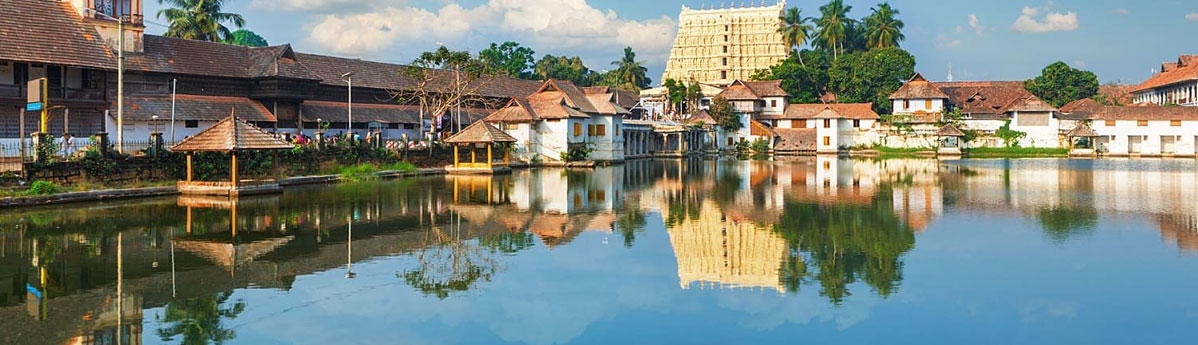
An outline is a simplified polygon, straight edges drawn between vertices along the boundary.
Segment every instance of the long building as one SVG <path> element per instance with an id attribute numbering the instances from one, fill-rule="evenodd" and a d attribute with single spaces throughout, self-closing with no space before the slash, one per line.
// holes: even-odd
<path id="1" fill-rule="evenodd" d="M 789 50 L 777 30 L 781 25 L 780 18 L 787 5 L 783 0 L 771 6 L 765 6 L 763 0 L 759 7 L 750 3 L 747 8 L 743 2 L 739 8 L 734 4 L 732 8 L 693 9 L 683 6 L 679 18 L 679 30 L 663 75 L 661 80 L 674 79 L 679 81 L 721 85 L 729 85 L 735 80 L 747 80 L 757 71 L 775 65 L 787 57 Z"/>
<path id="2" fill-rule="evenodd" d="M 438 127 L 445 131 L 476 121 L 514 97 L 524 97 L 536 91 L 542 82 L 503 78 L 483 81 L 458 116 L 443 116 L 440 123 L 431 122 L 432 114 L 423 114 L 409 94 L 416 80 L 400 74 L 401 65 L 297 52 L 288 44 L 266 47 L 245 47 L 143 34 L 141 0 L 106 1 L 100 0 L 0 0 L 0 49 L 0 138 L 17 138 L 20 134 L 18 113 L 25 103 L 26 81 L 46 76 L 49 86 L 49 104 L 62 107 L 52 112 L 48 131 L 54 136 L 86 137 L 101 131 L 116 136 L 117 108 L 117 43 L 119 36 L 113 17 L 126 17 L 123 134 L 126 140 L 147 141 L 151 132 L 175 133 L 175 141 L 197 132 L 234 111 L 243 118 L 281 133 L 313 132 L 323 123 L 334 132 L 376 130 L 388 137 L 419 137 L 419 127 Z M 37 132 L 39 117 L 26 114 L 24 134 Z M 352 77 L 353 121 L 350 125 L 348 93 Z M 174 132 L 169 120 L 174 113 Z"/>

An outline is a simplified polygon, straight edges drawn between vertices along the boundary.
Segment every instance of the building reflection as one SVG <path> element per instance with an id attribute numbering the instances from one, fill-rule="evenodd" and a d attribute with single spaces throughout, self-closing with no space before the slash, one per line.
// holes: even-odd
<path id="1" fill-rule="evenodd" d="M 680 285 L 684 290 L 696 285 L 702 288 L 753 288 L 772 289 L 780 293 L 784 292 L 779 275 L 787 248 L 785 240 L 772 231 L 751 221 L 737 220 L 725 214 L 712 202 L 706 200 L 700 207 L 696 218 L 687 217 L 667 229 L 677 262 Z"/>

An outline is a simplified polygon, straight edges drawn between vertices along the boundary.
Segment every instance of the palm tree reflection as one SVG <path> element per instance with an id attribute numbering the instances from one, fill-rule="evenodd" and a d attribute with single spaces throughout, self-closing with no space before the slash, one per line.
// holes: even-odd
<path id="1" fill-rule="evenodd" d="M 173 341 L 177 336 L 182 338 L 180 344 L 192 345 L 209 344 L 221 344 L 225 341 L 234 339 L 236 335 L 234 331 L 227 328 L 223 323 L 224 319 L 233 319 L 245 310 L 246 305 L 242 299 L 228 304 L 233 291 L 224 291 L 211 296 L 187 299 L 169 303 L 166 307 L 160 322 L 166 325 L 156 331 L 163 341 Z"/>

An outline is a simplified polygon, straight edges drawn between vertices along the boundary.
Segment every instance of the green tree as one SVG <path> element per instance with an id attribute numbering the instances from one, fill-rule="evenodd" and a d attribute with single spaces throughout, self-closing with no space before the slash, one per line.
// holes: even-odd
<path id="1" fill-rule="evenodd" d="M 240 300 L 228 306 L 228 299 L 232 296 L 232 291 L 224 291 L 211 296 L 194 298 L 171 302 L 167 304 L 160 324 L 165 325 L 156 331 L 163 341 L 171 341 L 177 336 L 182 336 L 181 344 L 191 345 L 214 344 L 221 344 L 225 341 L 234 339 L 236 335 L 234 331 L 225 327 L 223 323 L 223 319 L 233 319 L 245 310 L 246 304 Z"/>
<path id="2" fill-rule="evenodd" d="M 995 136 L 1003 140 L 1005 145 L 1008 147 L 1015 147 L 1019 146 L 1019 140 L 1026 137 L 1027 133 L 1020 131 L 1010 129 L 1011 120 L 1007 120 L 999 129 L 995 131 Z"/>
<path id="3" fill-rule="evenodd" d="M 847 17 L 853 6 L 844 5 L 843 0 L 832 0 L 828 3 L 820 7 L 821 16 L 816 23 L 818 25 L 816 45 L 820 48 L 831 51 L 834 59 L 839 58 L 840 53 L 844 51 L 847 41 L 851 37 L 856 21 Z"/>
<path id="4" fill-rule="evenodd" d="M 251 47 L 264 47 L 269 45 L 266 40 L 254 32 L 247 29 L 240 29 L 232 32 L 232 38 L 228 43 L 230 44 Z"/>
<path id="5" fill-rule="evenodd" d="M 735 131 L 740 130 L 743 126 L 740 117 L 736 112 L 732 104 L 726 99 L 722 97 L 716 97 L 712 102 L 708 110 L 709 115 L 715 119 L 720 127 L 727 131 Z"/>
<path id="6" fill-rule="evenodd" d="M 162 9 L 157 13 L 157 17 L 167 19 L 169 24 L 164 36 L 186 39 L 214 42 L 229 42 L 233 37 L 232 33 L 223 23 L 230 23 L 239 28 L 245 25 L 245 19 L 239 14 L 221 12 L 225 0 L 157 0 L 161 4 L 166 4 L 169 8 Z"/>
<path id="7" fill-rule="evenodd" d="M 839 102 L 873 102 L 877 112 L 883 114 L 889 113 L 892 106 L 888 97 L 902 85 L 903 80 L 914 74 L 915 58 L 908 52 L 899 48 L 882 48 L 865 51 L 857 51 L 846 54 L 833 61 L 828 71 L 827 91 L 835 93 Z"/>
<path id="8" fill-rule="evenodd" d="M 800 9 L 792 7 L 780 18 L 784 24 L 778 30 L 787 46 L 792 48 L 792 54 L 798 56 L 800 65 L 806 66 L 802 59 L 801 53 L 801 46 L 807 43 L 814 28 L 810 23 L 813 18 L 803 16 Z"/>
<path id="9" fill-rule="evenodd" d="M 1040 223 L 1045 235 L 1055 241 L 1062 242 L 1072 237 L 1093 232 L 1096 226 L 1098 215 L 1096 210 L 1091 207 L 1075 207 L 1053 206 L 1051 207 L 1044 207 L 1037 212 L 1036 217 Z"/>
<path id="10" fill-rule="evenodd" d="M 1099 84 L 1096 76 L 1093 72 L 1076 69 L 1069 66 L 1065 63 L 1058 61 L 1044 68 L 1041 75 L 1033 79 L 1024 82 L 1025 89 L 1042 100 L 1057 108 L 1076 100 L 1091 97 L 1097 94 Z"/>
<path id="11" fill-rule="evenodd" d="M 620 60 L 613 61 L 611 64 L 616 67 L 615 71 L 616 80 L 618 84 L 612 86 L 631 91 L 638 91 L 648 87 L 652 80 L 646 76 L 647 72 L 647 68 L 643 67 L 644 61 L 636 61 L 636 55 L 631 47 L 626 47 Z"/>
<path id="12" fill-rule="evenodd" d="M 755 75 L 750 79 L 759 80 L 782 80 L 781 86 L 790 96 L 789 103 L 813 103 L 818 102 L 828 82 L 827 68 L 829 67 L 829 62 L 825 53 L 820 50 L 807 50 L 790 56 L 776 65 Z M 800 62 L 800 56 L 805 56 L 806 65 Z"/>
<path id="13" fill-rule="evenodd" d="M 808 277 L 814 277 L 821 286 L 820 294 L 836 304 L 840 304 L 845 297 L 851 296 L 848 286 L 859 280 L 863 280 L 881 297 L 889 296 L 902 280 L 902 255 L 914 248 L 915 242 L 914 234 L 893 210 L 889 203 L 877 201 L 886 200 L 891 193 L 888 188 L 883 188 L 873 202 L 865 205 L 843 204 L 829 206 L 816 203 L 791 202 L 784 205 L 782 217 L 773 230 L 786 240 L 791 251 L 783 263 L 780 279 L 786 288 L 793 291 Z M 808 271 L 813 267 L 817 271 L 814 275 Z"/>
<path id="14" fill-rule="evenodd" d="M 491 43 L 490 47 L 479 52 L 479 59 L 490 68 L 498 74 L 514 78 L 531 79 L 537 79 L 536 75 L 532 72 L 535 65 L 535 53 L 532 49 L 521 46 L 518 42 L 508 41 L 501 44 Z"/>
<path id="15" fill-rule="evenodd" d="M 696 82 L 692 82 L 686 88 L 684 93 L 687 104 L 687 111 L 692 114 L 698 112 L 701 100 L 704 96 L 702 92 L 702 88 L 700 84 Z"/>
<path id="16" fill-rule="evenodd" d="M 896 18 L 900 11 L 895 10 L 887 3 L 880 3 L 876 8 L 872 8 L 872 13 L 864 19 L 867 41 L 867 47 L 871 49 L 880 48 L 898 47 L 899 43 L 906 37 L 900 32 L 904 26 L 904 22 Z"/>
<path id="17" fill-rule="evenodd" d="M 545 55 L 534 66 L 534 73 L 542 79 L 554 79 L 570 81 L 579 86 L 593 86 L 599 81 L 602 76 L 598 73 L 596 73 L 587 68 L 579 57 L 573 57 Z"/>

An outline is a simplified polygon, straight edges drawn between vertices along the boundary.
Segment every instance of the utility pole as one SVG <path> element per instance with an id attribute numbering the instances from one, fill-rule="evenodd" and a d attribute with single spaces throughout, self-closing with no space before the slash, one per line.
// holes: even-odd
<path id="1" fill-rule="evenodd" d="M 347 126 L 347 133 L 348 137 L 351 141 L 353 140 L 352 117 L 352 72 L 347 72 L 341 76 L 346 79 L 347 83 L 347 115 L 348 119 Z"/>
<path id="2" fill-rule="evenodd" d="M 117 93 L 117 151 L 123 154 L 123 114 L 124 58 L 125 44 L 124 21 L 124 15 L 117 18 L 118 24 L 118 49 L 117 74 L 118 78 Z"/>
<path id="3" fill-rule="evenodd" d="M 175 143 L 175 121 L 176 99 L 177 83 L 177 79 L 172 79 L 172 84 L 171 107 L 171 118 L 170 127 L 171 125 L 170 133 L 171 143 Z"/>

